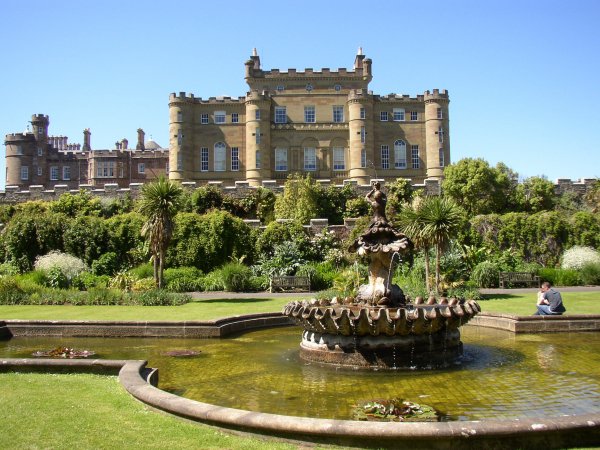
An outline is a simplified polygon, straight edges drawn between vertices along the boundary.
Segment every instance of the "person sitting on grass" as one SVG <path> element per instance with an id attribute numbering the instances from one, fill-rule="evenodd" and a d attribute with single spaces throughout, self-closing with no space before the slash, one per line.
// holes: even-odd
<path id="1" fill-rule="evenodd" d="M 567 311 L 563 304 L 561 295 L 559 292 L 552 288 L 550 282 L 545 282 L 541 284 L 541 289 L 538 295 L 537 306 L 537 310 L 533 315 L 560 315 Z"/>

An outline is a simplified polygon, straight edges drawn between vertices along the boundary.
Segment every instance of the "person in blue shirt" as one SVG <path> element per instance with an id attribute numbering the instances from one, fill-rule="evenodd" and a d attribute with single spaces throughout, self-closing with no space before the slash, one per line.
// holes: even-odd
<path id="1" fill-rule="evenodd" d="M 550 282 L 544 282 L 538 295 L 537 306 L 537 310 L 533 315 L 560 315 L 567 311 L 563 304 L 561 295 L 559 292 L 552 288 Z"/>

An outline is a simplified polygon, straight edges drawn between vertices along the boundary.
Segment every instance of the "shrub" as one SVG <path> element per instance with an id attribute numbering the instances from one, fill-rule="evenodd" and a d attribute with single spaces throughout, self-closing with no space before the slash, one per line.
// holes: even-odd
<path id="1" fill-rule="evenodd" d="M 499 266 L 495 263 L 487 261 L 483 261 L 476 265 L 471 275 L 471 279 L 477 287 L 484 288 L 498 287 L 499 274 L 500 270 Z"/>
<path id="2" fill-rule="evenodd" d="M 584 285 L 600 285 L 600 263 L 586 263 L 581 269 L 580 275 Z"/>
<path id="3" fill-rule="evenodd" d="M 81 273 L 87 270 L 86 264 L 80 259 L 69 254 L 56 251 L 53 251 L 45 255 L 40 256 L 36 259 L 34 267 L 38 270 L 49 272 L 53 269 L 59 269 L 61 273 L 65 276 L 68 282 Z"/>
<path id="4" fill-rule="evenodd" d="M 19 272 L 19 268 L 14 264 L 10 262 L 8 262 L 0 264 L 0 276 L 3 275 L 17 275 Z"/>
<path id="5" fill-rule="evenodd" d="M 109 287 L 114 289 L 118 289 L 122 291 L 128 292 L 132 290 L 134 282 L 134 278 L 129 274 L 125 272 L 120 272 L 110 279 L 109 283 Z"/>
<path id="6" fill-rule="evenodd" d="M 539 275 L 542 281 L 549 281 L 552 285 L 561 286 L 574 286 L 581 285 L 582 281 L 581 276 L 579 271 L 570 269 L 564 269 L 544 268 L 539 270 Z"/>
<path id="7" fill-rule="evenodd" d="M 83 259 L 87 264 L 91 264 L 95 260 L 108 251 L 109 241 L 109 236 L 103 219 L 91 216 L 78 216 L 70 222 L 65 231 L 64 238 L 65 250 L 70 253 Z"/>
<path id="8" fill-rule="evenodd" d="M 107 275 L 100 275 L 102 276 L 95 275 L 89 272 L 83 272 L 71 280 L 71 285 L 72 287 L 81 291 L 85 291 L 94 288 L 108 288 L 109 278 Z"/>
<path id="9" fill-rule="evenodd" d="M 249 288 L 248 290 L 253 292 L 262 291 L 268 289 L 270 280 L 268 276 L 258 276 L 254 275 L 250 277 L 249 284 Z"/>
<path id="10" fill-rule="evenodd" d="M 600 264 L 600 252 L 589 247 L 579 246 L 574 246 L 563 253 L 561 268 L 566 269 L 580 269 L 587 264 Z"/>
<path id="11" fill-rule="evenodd" d="M 221 274 L 220 269 L 217 269 L 207 274 L 203 279 L 202 277 L 202 282 L 203 290 L 208 291 L 220 291 L 225 290 L 225 286 Z"/>
<path id="12" fill-rule="evenodd" d="M 454 297 L 461 299 L 472 300 L 481 300 L 482 296 L 478 288 L 471 283 L 468 283 L 463 286 L 448 289 L 447 296 L 451 298 Z"/>
<path id="13" fill-rule="evenodd" d="M 135 280 L 133 286 L 133 291 L 145 291 L 152 290 L 156 288 L 156 282 L 153 277 L 148 277 L 150 278 L 144 278 Z"/>
<path id="14" fill-rule="evenodd" d="M 146 278 L 152 278 L 154 274 L 153 271 L 153 265 L 149 263 L 145 263 L 135 267 L 129 270 L 129 272 L 136 280 L 140 280 Z M 165 279 L 167 279 L 167 273 L 169 269 L 165 269 Z"/>
<path id="15" fill-rule="evenodd" d="M 48 287 L 56 288 L 61 289 L 66 289 L 69 285 L 69 281 L 65 274 L 63 273 L 61 268 L 57 266 L 53 266 L 47 271 L 46 276 L 46 283 Z"/>
<path id="16" fill-rule="evenodd" d="M 10 276 L 0 277 L 0 304 L 5 305 L 16 305 L 20 304 L 25 303 L 28 296 L 26 292 L 21 288 L 15 278 Z"/>
<path id="17" fill-rule="evenodd" d="M 144 306 L 176 306 L 188 303 L 191 299 L 190 295 L 185 295 L 173 293 L 160 289 L 154 289 L 133 294 L 130 298 L 137 304 Z"/>
<path id="18" fill-rule="evenodd" d="M 113 252 L 107 252 L 102 255 L 96 260 L 92 262 L 91 270 L 93 274 L 98 275 L 105 275 L 112 276 L 119 270 L 119 266 L 117 254 Z"/>
<path id="19" fill-rule="evenodd" d="M 170 268 L 165 270 L 165 285 L 168 290 L 174 292 L 189 292 L 202 290 L 203 287 L 202 282 L 202 271 L 194 267 L 181 267 L 177 268 Z"/>
<path id="20" fill-rule="evenodd" d="M 220 271 L 222 280 L 226 291 L 235 292 L 241 292 L 249 290 L 250 286 L 250 279 L 252 276 L 252 272 L 250 268 L 240 263 L 233 262 L 224 265 Z"/>

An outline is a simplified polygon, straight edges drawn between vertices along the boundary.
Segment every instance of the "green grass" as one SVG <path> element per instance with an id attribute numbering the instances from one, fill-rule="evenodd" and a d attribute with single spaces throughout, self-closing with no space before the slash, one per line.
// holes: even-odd
<path id="1" fill-rule="evenodd" d="M 197 300 L 181 306 L 82 306 L 60 305 L 0 305 L 0 319 L 45 320 L 88 320 L 111 321 L 192 321 L 210 320 L 224 317 L 254 313 L 271 312 L 278 312 L 282 310 L 283 306 L 291 300 L 290 298 L 238 298 L 236 299 L 207 299 Z"/>
<path id="2" fill-rule="evenodd" d="M 536 311 L 536 293 L 518 294 L 501 294 L 489 296 L 485 296 L 479 303 L 483 311 L 509 314 L 522 316 L 531 315 Z M 564 304 L 567 310 L 566 315 L 589 314 L 600 314 L 600 291 L 588 291 L 584 292 L 561 292 Z"/>
<path id="3" fill-rule="evenodd" d="M 79 306 L 59 305 L 53 306 L 41 305 L 0 305 L 0 319 L 49 320 L 151 321 L 192 321 L 211 320 L 224 317 L 254 313 L 269 312 L 279 312 L 291 298 L 238 298 L 234 299 L 203 299 L 179 306 Z M 535 311 L 536 293 L 519 294 L 515 293 L 487 296 L 479 302 L 483 311 L 520 315 L 532 315 Z M 567 315 L 580 314 L 600 314 L 600 290 L 589 292 L 563 292 L 562 296 L 567 310 Z"/>
<path id="4" fill-rule="evenodd" d="M 214 427 L 184 421 L 168 415 L 149 410 L 146 406 L 129 396 L 114 376 L 77 374 L 0 373 L 0 384 L 2 392 L 2 419 L 0 423 L 0 435 L 5 445 L 12 449 L 36 449 L 41 448 L 64 449 L 162 449 L 166 448 L 181 449 L 211 448 L 218 449 L 289 449 L 298 448 L 290 444 L 266 438 L 233 435 Z"/>

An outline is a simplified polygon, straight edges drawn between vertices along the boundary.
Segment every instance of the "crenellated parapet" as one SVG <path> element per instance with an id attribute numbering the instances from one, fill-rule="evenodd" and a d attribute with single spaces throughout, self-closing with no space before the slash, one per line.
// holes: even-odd
<path id="1" fill-rule="evenodd" d="M 193 93 L 186 94 L 186 92 L 179 92 L 179 94 L 171 93 L 169 97 L 169 106 L 174 106 L 184 104 L 204 104 L 206 105 L 213 104 L 217 105 L 222 104 L 243 104 L 247 98 L 243 96 L 236 97 L 224 96 L 209 97 L 208 99 L 204 99 L 201 97 L 195 97 Z"/>
<path id="2" fill-rule="evenodd" d="M 447 90 L 445 89 L 440 90 L 438 89 L 433 89 L 433 91 L 428 91 L 430 90 L 425 91 L 425 93 L 423 97 L 425 102 L 438 101 L 449 101 L 449 94 Z"/>

